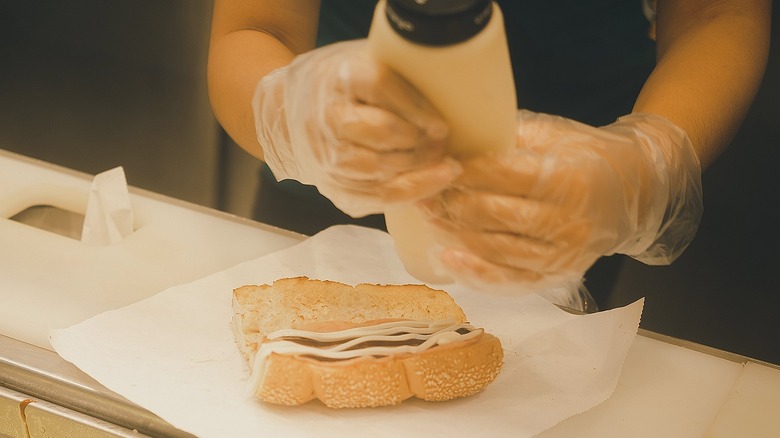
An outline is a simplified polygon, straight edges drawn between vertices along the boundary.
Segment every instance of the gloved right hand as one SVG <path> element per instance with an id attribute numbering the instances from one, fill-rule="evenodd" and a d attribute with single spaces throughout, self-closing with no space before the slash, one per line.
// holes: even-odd
<path id="1" fill-rule="evenodd" d="M 452 278 L 479 288 L 496 290 L 503 285 L 508 291 L 535 290 L 579 280 L 599 257 L 616 253 L 626 254 L 647 264 L 669 264 L 682 253 L 695 236 L 703 209 L 700 163 L 687 133 L 667 119 L 655 114 L 633 113 L 622 117 L 612 124 L 597 128 L 563 117 L 520 110 L 518 114 L 517 148 L 471 157 L 462 161 L 463 173 L 454 184 L 435 196 L 417 203 L 432 226 L 431 232 L 440 248 L 435 249 L 435 258 Z"/>
<path id="2" fill-rule="evenodd" d="M 461 168 L 457 161 L 444 155 L 448 132 L 447 125 L 428 101 L 404 79 L 370 58 L 365 49 L 365 40 L 334 44 L 297 56 L 292 63 L 268 74 L 258 84 L 252 101 L 257 138 L 264 152 L 264 159 L 278 180 L 291 179 L 315 186 L 339 208 L 354 217 L 383 212 L 388 205 L 417 201 L 439 192 L 460 174 Z"/>

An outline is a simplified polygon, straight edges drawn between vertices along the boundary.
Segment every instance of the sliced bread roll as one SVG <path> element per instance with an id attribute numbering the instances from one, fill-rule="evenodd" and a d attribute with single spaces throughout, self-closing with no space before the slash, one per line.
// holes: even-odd
<path id="1" fill-rule="evenodd" d="M 309 280 L 306 276 L 277 280 L 272 285 L 244 286 L 233 291 L 234 316 L 232 323 L 237 345 L 253 371 L 252 382 L 254 394 L 262 401 L 285 405 L 298 405 L 317 398 L 330 408 L 371 407 L 396 404 L 412 396 L 431 401 L 441 401 L 471 395 L 481 390 L 494 380 L 501 368 L 503 353 L 498 338 L 465 324 L 466 317 L 462 310 L 446 292 L 429 288 L 423 285 L 384 285 L 362 284 L 355 287 L 332 281 Z M 301 353 L 294 347 L 291 353 L 275 347 L 277 339 L 290 339 L 300 342 L 300 333 L 348 333 L 339 331 L 349 327 L 364 326 L 371 330 L 379 324 L 397 320 L 410 321 L 443 321 L 460 330 L 449 334 L 453 341 L 438 341 L 422 351 L 423 346 L 409 346 L 414 352 L 367 354 L 346 359 L 327 358 L 317 352 L 333 347 L 334 342 L 319 345 L 317 341 L 306 340 L 307 349 L 315 348 L 315 353 Z M 365 342 L 348 350 L 353 352 L 389 342 Z M 286 329 L 301 329 L 285 337 L 278 334 Z"/>

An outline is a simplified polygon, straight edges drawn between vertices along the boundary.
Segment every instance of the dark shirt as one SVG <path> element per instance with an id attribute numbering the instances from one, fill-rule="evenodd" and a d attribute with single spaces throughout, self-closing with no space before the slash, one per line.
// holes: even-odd
<path id="1" fill-rule="evenodd" d="M 561 115 L 596 126 L 607 125 L 620 116 L 629 113 L 639 92 L 655 63 L 655 43 L 648 38 L 649 23 L 642 10 L 642 0 L 497 0 L 502 10 L 515 80 L 518 106 L 529 110 Z M 318 45 L 367 36 L 376 0 L 322 0 Z"/>

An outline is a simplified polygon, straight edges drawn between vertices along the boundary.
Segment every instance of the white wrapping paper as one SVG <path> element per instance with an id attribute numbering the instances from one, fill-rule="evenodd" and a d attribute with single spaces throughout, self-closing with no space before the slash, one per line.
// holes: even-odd
<path id="1" fill-rule="evenodd" d="M 283 436 L 287 437 L 402 436 L 505 436 L 520 437 L 536 435 L 564 419 L 587 410 L 607 399 L 615 388 L 626 353 L 636 333 L 642 309 L 642 301 L 623 308 L 587 315 L 572 315 L 533 295 L 515 298 L 485 294 L 457 288 L 447 290 L 463 308 L 472 323 L 498 336 L 505 350 L 505 363 L 501 374 L 486 390 L 472 397 L 449 402 L 430 403 L 412 399 L 393 407 L 368 409 L 330 410 L 316 401 L 296 408 L 265 405 L 248 397 L 247 386 L 249 372 L 235 346 L 230 328 L 232 289 L 245 284 L 269 283 L 278 278 L 301 275 L 350 283 L 415 283 L 403 269 L 387 233 L 351 226 L 338 226 L 327 230 L 291 248 L 253 260 L 185 285 L 176 286 L 138 303 L 96 316 L 73 327 L 51 333 L 51 342 L 58 353 L 109 388 L 154 413 L 181 429 L 201 437 Z"/>

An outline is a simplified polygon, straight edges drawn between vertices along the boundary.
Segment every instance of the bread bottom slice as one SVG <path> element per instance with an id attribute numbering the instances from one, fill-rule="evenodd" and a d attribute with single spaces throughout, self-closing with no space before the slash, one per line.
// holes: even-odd
<path id="1" fill-rule="evenodd" d="M 428 401 L 444 401 L 472 395 L 487 387 L 499 374 L 503 359 L 503 351 L 499 340 L 493 335 L 484 333 L 475 339 L 437 346 L 421 353 L 396 355 L 384 357 L 364 357 L 343 361 L 323 361 L 307 357 L 284 355 L 273 353 L 267 358 L 262 382 L 255 395 L 262 401 L 284 405 L 299 405 L 317 398 L 329 408 L 353 408 L 395 405 L 413 396 Z"/>

